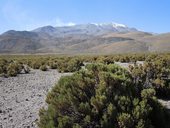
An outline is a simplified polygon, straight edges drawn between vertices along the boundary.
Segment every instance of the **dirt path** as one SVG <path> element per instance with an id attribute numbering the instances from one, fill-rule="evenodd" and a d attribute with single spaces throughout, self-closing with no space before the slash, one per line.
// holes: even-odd
<path id="1" fill-rule="evenodd" d="M 45 105 L 45 100 L 47 92 L 59 79 L 62 75 L 69 75 L 67 74 L 58 73 L 57 70 L 52 70 L 44 72 L 42 71 L 37 70 L 33 70 L 30 74 L 21 74 L 16 77 L 4 78 L 0 78 L 0 128 L 34 128 L 36 127 L 36 123 L 35 123 L 38 118 L 39 107 L 40 108 Z"/>

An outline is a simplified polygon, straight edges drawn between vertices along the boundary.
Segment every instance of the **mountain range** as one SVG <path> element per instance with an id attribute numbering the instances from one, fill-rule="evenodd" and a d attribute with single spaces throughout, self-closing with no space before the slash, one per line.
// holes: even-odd
<path id="1" fill-rule="evenodd" d="M 35 29 L 31 31 L 20 31 L 10 30 L 0 35 L 0 53 L 13 54 L 26 53 L 24 54 L 37 53 L 45 53 L 66 54 L 104 54 L 125 53 L 148 52 L 166 52 L 170 51 L 170 33 L 158 34 L 153 34 L 148 32 L 140 31 L 136 28 L 132 28 L 122 24 L 112 23 L 104 23 L 100 24 L 92 23 L 86 24 L 81 24 L 70 26 L 55 27 L 51 26 L 46 26 Z"/>

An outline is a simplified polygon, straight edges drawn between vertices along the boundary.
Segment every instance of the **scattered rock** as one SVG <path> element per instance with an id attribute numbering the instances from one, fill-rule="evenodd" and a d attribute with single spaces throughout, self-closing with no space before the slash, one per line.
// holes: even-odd
<path id="1" fill-rule="evenodd" d="M 20 74 L 16 77 L 10 77 L 8 78 L 0 77 L 1 80 L 0 85 L 1 94 L 0 105 L 0 128 L 37 128 L 37 126 L 35 122 L 37 122 L 39 117 L 38 118 L 39 109 L 46 105 L 45 102 L 45 98 L 47 93 L 46 90 L 50 90 L 52 86 L 54 86 L 58 79 L 63 75 L 69 75 L 69 73 L 63 74 L 57 72 L 57 70 L 51 70 L 44 72 L 42 72 L 38 70 L 33 70 L 28 74 Z"/>
<path id="2" fill-rule="evenodd" d="M 37 95 L 40 97 L 43 95 L 39 94 Z"/>

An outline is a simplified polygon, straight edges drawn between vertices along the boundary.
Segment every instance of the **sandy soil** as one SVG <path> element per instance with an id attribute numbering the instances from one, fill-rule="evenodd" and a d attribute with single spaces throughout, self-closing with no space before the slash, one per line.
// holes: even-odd
<path id="1" fill-rule="evenodd" d="M 4 78 L 0 77 L 0 128 L 36 128 L 36 122 L 38 119 L 38 113 L 40 108 L 44 106 L 45 106 L 45 101 L 46 95 L 49 89 L 53 86 L 54 86 L 61 76 L 65 75 L 69 75 L 69 73 L 58 73 L 57 70 L 50 70 L 45 72 L 38 70 L 33 70 L 28 74 L 21 74 L 16 77 L 14 77 Z"/>

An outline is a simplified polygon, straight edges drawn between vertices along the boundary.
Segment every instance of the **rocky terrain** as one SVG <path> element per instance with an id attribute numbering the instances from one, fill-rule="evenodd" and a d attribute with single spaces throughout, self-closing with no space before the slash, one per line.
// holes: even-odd
<path id="1" fill-rule="evenodd" d="M 38 70 L 33 70 L 28 74 L 21 74 L 16 77 L 14 77 L 4 78 L 0 77 L 0 128 L 34 128 L 38 126 L 36 126 L 36 122 L 38 119 L 38 113 L 40 108 L 44 106 L 45 106 L 45 98 L 48 91 L 59 79 L 61 76 L 65 75 L 69 75 L 69 73 L 58 73 L 57 70 L 50 70 L 45 72 Z"/>

